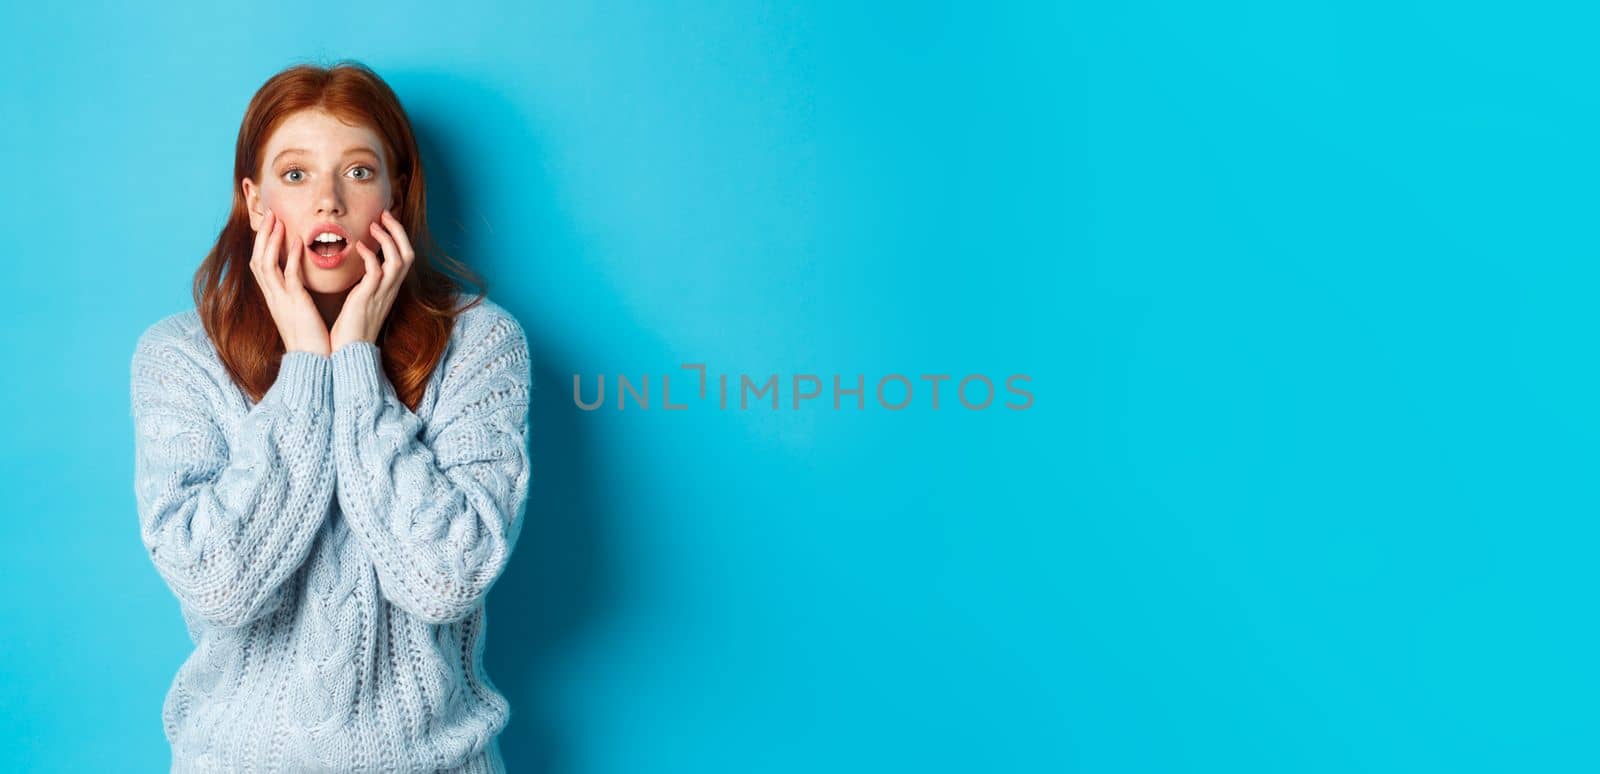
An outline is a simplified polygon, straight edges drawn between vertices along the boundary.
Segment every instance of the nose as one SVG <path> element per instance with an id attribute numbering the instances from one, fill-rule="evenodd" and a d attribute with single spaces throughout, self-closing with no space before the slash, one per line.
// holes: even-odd
<path id="1" fill-rule="evenodd" d="M 316 197 L 316 209 L 319 217 L 336 217 L 344 214 L 344 209 L 337 182 L 328 181 L 321 184 Z"/>

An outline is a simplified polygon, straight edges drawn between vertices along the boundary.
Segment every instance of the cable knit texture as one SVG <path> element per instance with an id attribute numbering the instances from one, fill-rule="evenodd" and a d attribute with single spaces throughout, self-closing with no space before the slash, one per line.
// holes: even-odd
<path id="1" fill-rule="evenodd" d="M 161 319 L 140 335 L 132 361 L 132 408 L 136 437 L 135 481 L 141 536 L 156 569 L 175 596 L 195 650 L 179 669 L 161 709 L 174 772 L 504 772 L 497 738 L 509 719 L 509 705 L 484 672 L 485 595 L 507 565 L 520 530 L 529 486 L 528 419 L 531 379 L 527 342 L 521 326 L 502 308 L 487 299 L 458 317 L 442 363 L 435 369 L 415 413 L 399 400 L 372 342 L 351 342 L 328 357 L 306 352 L 285 353 L 273 387 L 255 404 L 232 382 L 193 309 Z"/>

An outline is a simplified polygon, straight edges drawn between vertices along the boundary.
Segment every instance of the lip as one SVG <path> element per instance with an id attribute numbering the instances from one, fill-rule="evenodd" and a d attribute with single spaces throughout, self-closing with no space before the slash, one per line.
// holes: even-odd
<path id="1" fill-rule="evenodd" d="M 341 227 L 334 223 L 325 223 L 314 227 L 304 242 L 308 256 L 317 267 L 324 269 L 335 269 L 347 258 L 354 245 L 347 232 Z M 345 246 L 340 252 L 328 257 L 318 254 L 313 247 L 316 237 L 324 233 L 333 233 L 345 241 Z"/>

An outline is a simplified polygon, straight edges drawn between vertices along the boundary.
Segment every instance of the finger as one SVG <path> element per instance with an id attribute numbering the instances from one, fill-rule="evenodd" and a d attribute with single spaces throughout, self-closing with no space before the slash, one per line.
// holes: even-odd
<path id="1" fill-rule="evenodd" d="M 269 209 L 267 214 L 255 232 L 250 260 L 250 267 L 253 273 L 258 273 L 259 262 L 265 251 L 265 245 L 271 231 L 272 214 Z"/>
<path id="2" fill-rule="evenodd" d="M 259 227 L 255 229 L 252 252 L 252 262 L 259 258 L 263 252 L 266 240 L 276 221 L 272 211 L 268 209 Z"/>
<path id="3" fill-rule="evenodd" d="M 399 265 L 386 272 L 386 279 L 389 288 L 399 285 L 403 282 L 415 258 L 415 254 L 402 224 L 390 212 L 386 211 L 382 214 L 386 219 L 389 226 L 389 232 L 395 241 L 399 254 Z"/>
<path id="4" fill-rule="evenodd" d="M 368 296 L 377 289 L 381 284 L 383 276 L 383 270 L 375 253 L 363 243 L 358 241 L 355 245 L 363 260 L 365 272 L 356 290 Z"/>
<path id="5" fill-rule="evenodd" d="M 398 245 L 390 233 L 377 223 L 372 223 L 371 228 L 375 237 L 383 246 L 383 282 L 380 292 L 387 293 L 392 286 L 403 276 L 405 267 L 403 258 Z"/>
<path id="6" fill-rule="evenodd" d="M 284 228 L 280 223 L 274 230 L 273 234 L 269 241 L 266 255 L 263 262 L 263 271 L 275 293 L 281 293 L 283 288 L 282 275 L 280 265 L 280 257 L 286 249 Z"/>
<path id="7" fill-rule="evenodd" d="M 285 275 L 285 285 L 287 290 L 298 298 L 301 294 L 304 288 L 302 279 L 304 256 L 304 244 L 299 244 L 297 249 L 290 254 Z"/>
<path id="8" fill-rule="evenodd" d="M 387 295 L 404 275 L 405 267 L 398 253 L 399 248 L 391 239 L 386 245 L 382 259 L 381 283 L 376 292 L 381 295 Z"/>
<path id="9" fill-rule="evenodd" d="M 260 254 L 253 258 L 251 268 L 263 293 L 270 302 L 276 297 L 276 288 L 271 278 L 271 271 L 269 264 L 275 262 L 273 257 L 276 253 L 278 244 L 281 240 L 283 228 L 280 222 L 276 222 L 268 232 Z"/>
<path id="10" fill-rule="evenodd" d="M 405 264 L 408 265 L 413 262 L 415 255 L 411 242 L 398 218 L 386 209 L 381 216 L 399 248 L 400 256 Z"/>
<path id="11" fill-rule="evenodd" d="M 384 293 L 388 293 L 396 285 L 400 285 L 400 281 L 405 280 L 406 269 L 410 269 L 411 262 L 406 259 L 406 254 L 410 253 L 411 245 L 410 241 L 405 241 L 405 229 L 400 228 L 400 221 L 394 221 L 393 229 L 378 229 L 378 239 L 384 241 Z"/>
<path id="12" fill-rule="evenodd" d="M 374 237 L 381 245 L 383 249 L 383 258 L 387 271 L 389 261 L 394 261 L 398 264 L 402 260 L 398 245 L 388 230 L 377 221 L 368 226 Z"/>

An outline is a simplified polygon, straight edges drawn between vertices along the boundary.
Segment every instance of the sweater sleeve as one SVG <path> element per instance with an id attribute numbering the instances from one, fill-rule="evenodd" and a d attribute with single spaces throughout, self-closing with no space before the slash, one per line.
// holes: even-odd
<path id="1" fill-rule="evenodd" d="M 379 347 L 368 341 L 349 342 L 333 354 L 334 455 L 340 511 L 373 563 L 384 598 L 426 623 L 441 624 L 463 620 L 478 607 L 507 564 L 520 530 L 530 479 L 527 443 L 531 377 L 526 338 L 515 318 L 499 317 L 465 332 L 440 384 L 440 394 L 427 427 L 398 397 L 382 368 Z"/>
<path id="2" fill-rule="evenodd" d="M 148 331 L 140 339 L 133 358 L 131 395 L 136 437 L 135 484 L 142 540 L 160 574 L 184 606 L 212 624 L 228 627 L 244 626 L 278 606 L 284 581 L 302 564 L 331 506 L 336 481 L 328 452 L 331 433 L 331 359 L 311 352 L 285 353 L 275 383 L 237 424 L 226 429 L 217 422 L 215 404 L 220 398 L 219 385 L 172 335 Z"/>

